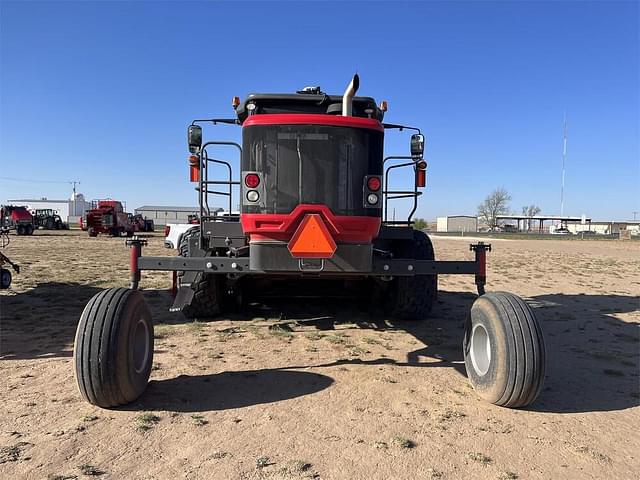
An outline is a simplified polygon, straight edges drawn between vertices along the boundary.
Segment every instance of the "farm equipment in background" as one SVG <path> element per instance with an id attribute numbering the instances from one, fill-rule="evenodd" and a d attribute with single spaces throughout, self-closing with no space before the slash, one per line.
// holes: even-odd
<path id="1" fill-rule="evenodd" d="M 487 253 L 492 247 L 481 242 L 470 245 L 475 261 L 436 261 L 431 241 L 424 231 L 414 230 L 412 219 L 427 179 L 423 135 L 417 127 L 382 122 L 388 105 L 384 101 L 378 106 L 372 97 L 354 97 L 360 82 L 356 74 L 342 96 L 324 94 L 319 87 L 308 87 L 294 94 L 250 94 L 243 103 L 234 96 L 235 117 L 194 120 L 188 129 L 190 180 L 197 185 L 201 223 L 188 230 L 179 241 L 179 256 L 141 256 L 146 239 L 135 238 L 125 241 L 130 247 L 131 288 L 108 288 L 92 298 L 81 315 L 75 339 L 74 362 L 79 391 L 88 402 L 101 407 L 112 407 L 135 401 L 145 390 L 152 367 L 154 334 L 151 313 L 139 289 L 142 270 L 175 272 L 178 289 L 170 311 L 183 313 L 187 318 L 215 317 L 226 309 L 284 284 L 288 295 L 303 285 L 308 293 L 323 298 L 319 285 L 341 293 L 356 285 L 359 294 L 397 320 L 425 320 L 437 300 L 437 274 L 474 274 L 478 294 L 465 324 L 463 350 L 468 379 L 481 397 L 499 406 L 523 407 L 534 401 L 542 389 L 545 366 L 544 344 L 540 326 L 529 306 L 518 296 L 505 292 L 485 293 Z M 203 141 L 201 123 L 242 125 L 242 145 L 229 141 Z M 383 155 L 385 131 L 412 131 L 409 155 Z M 232 163 L 213 156 L 213 148 L 234 148 L 240 155 L 239 172 L 233 175 Z M 390 219 L 389 200 L 408 199 L 410 211 L 405 220 Z M 228 215 L 216 216 L 208 206 L 210 194 L 228 199 Z M 389 177 L 400 169 L 408 170 L 411 186 L 405 189 L 392 188 Z M 232 206 L 240 204 L 240 211 L 235 215 Z"/>
<path id="2" fill-rule="evenodd" d="M 21 206 L 5 205 L 0 208 L 0 227 L 12 230 L 15 230 L 17 235 L 29 235 L 33 234 L 34 228 L 34 222 L 33 217 L 26 206 Z"/>
<path id="3" fill-rule="evenodd" d="M 121 236 L 125 234 L 128 236 L 132 236 L 134 232 L 134 227 L 129 219 L 129 215 L 124 210 L 121 202 L 114 200 L 109 199 L 105 200 L 98 200 L 93 202 L 92 209 L 86 211 L 86 228 L 90 237 L 94 237 L 100 234 L 108 234 L 115 237 Z"/>
<path id="4" fill-rule="evenodd" d="M 144 217 L 140 214 L 128 214 L 130 223 L 132 224 L 135 232 L 154 232 L 154 220 Z"/>
<path id="5" fill-rule="evenodd" d="M 62 221 L 61 217 L 52 209 L 36 209 L 33 216 L 33 220 L 35 228 L 41 228 L 47 230 L 52 230 L 69 229 L 68 225 Z"/>
<path id="6" fill-rule="evenodd" d="M 14 263 L 5 255 L 0 250 L 0 289 L 7 289 L 10 287 L 12 280 L 12 275 L 9 269 L 4 268 L 5 264 L 11 266 L 16 273 L 20 273 L 20 266 Z M 6 227 L 0 227 L 0 248 L 4 248 L 10 243 L 9 234 L 9 229 Z"/>

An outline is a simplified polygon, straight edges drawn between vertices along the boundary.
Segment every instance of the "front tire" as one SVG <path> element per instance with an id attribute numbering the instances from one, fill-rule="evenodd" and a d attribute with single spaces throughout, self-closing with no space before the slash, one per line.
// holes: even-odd
<path id="1" fill-rule="evenodd" d="M 222 295 L 221 280 L 221 275 L 197 273 L 195 280 L 191 284 L 191 288 L 194 292 L 194 296 L 190 304 L 184 307 L 182 312 L 187 319 L 199 318 L 211 318 L 217 316 L 221 313 L 221 299 Z M 180 239 L 178 249 L 180 257 L 189 257 L 189 239 L 199 236 L 199 227 L 194 227 L 184 233 Z M 180 270 L 177 275 L 178 277 L 178 287 L 182 286 L 184 273 Z"/>
<path id="2" fill-rule="evenodd" d="M 542 330 L 531 308 L 518 296 L 503 291 L 480 296 L 473 304 L 465 330 L 464 347 L 465 366 L 469 380 L 479 396 L 491 403 L 501 406 L 515 408 L 529 405 L 538 397 L 543 385 L 545 370 L 545 349 Z"/>
<path id="3" fill-rule="evenodd" d="M 114 407 L 132 402 L 140 396 L 146 388 L 150 374 L 153 358 L 153 326 L 150 312 L 141 292 L 124 288 L 110 288 L 95 295 L 86 306 L 81 316 L 75 337 L 74 352 L 75 376 L 81 394 L 85 400 L 94 405 L 104 408 Z"/>

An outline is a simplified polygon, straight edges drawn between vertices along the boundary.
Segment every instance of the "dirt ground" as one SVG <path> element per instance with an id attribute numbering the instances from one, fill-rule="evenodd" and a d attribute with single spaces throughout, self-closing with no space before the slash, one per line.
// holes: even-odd
<path id="1" fill-rule="evenodd" d="M 489 256 L 489 290 L 507 290 L 527 298 L 541 319 L 547 344 L 548 363 L 545 387 L 536 404 L 525 410 L 507 410 L 483 402 L 474 394 L 465 377 L 461 348 L 463 321 L 474 298 L 473 277 L 441 276 L 439 301 L 429 322 L 402 322 L 372 316 L 345 301 L 311 301 L 249 309 L 243 314 L 213 322 L 190 322 L 167 311 L 170 301 L 168 273 L 145 273 L 142 284 L 156 323 L 155 359 L 150 385 L 140 400 L 125 408 L 104 411 L 81 400 L 73 377 L 72 346 L 76 323 L 87 300 L 102 288 L 128 285 L 128 255 L 123 239 L 91 238 L 82 232 L 38 233 L 31 237 L 14 237 L 4 252 L 24 267 L 10 291 L 0 292 L 0 478 L 68 479 L 94 475 L 111 479 L 479 479 L 633 479 L 640 470 L 640 310 L 640 242 L 559 240 L 492 241 L 494 250 Z M 438 259 L 472 259 L 467 240 L 435 238 L 434 242 Z M 170 255 L 155 235 L 145 253 Z"/>

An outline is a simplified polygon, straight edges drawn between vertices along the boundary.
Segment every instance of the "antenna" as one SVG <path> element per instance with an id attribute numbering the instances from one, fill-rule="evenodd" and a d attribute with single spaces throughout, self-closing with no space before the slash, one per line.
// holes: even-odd
<path id="1" fill-rule="evenodd" d="M 565 167 L 567 148 L 567 120 L 566 109 L 564 115 L 563 140 L 562 166 L 561 194 L 560 216 L 563 216 L 564 208 L 564 200 L 565 178 Z"/>

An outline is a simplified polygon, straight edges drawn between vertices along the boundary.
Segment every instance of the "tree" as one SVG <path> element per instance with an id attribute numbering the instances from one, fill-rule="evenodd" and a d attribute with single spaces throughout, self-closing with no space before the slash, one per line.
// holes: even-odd
<path id="1" fill-rule="evenodd" d="M 418 218 L 416 219 L 415 219 L 413 227 L 417 230 L 423 230 L 427 228 L 427 223 L 424 219 Z"/>
<path id="2" fill-rule="evenodd" d="M 511 196 L 506 189 L 501 187 L 496 189 L 490 194 L 485 199 L 478 207 L 478 214 L 491 228 L 495 228 L 497 225 L 496 215 L 507 214 L 510 210 L 509 205 L 509 201 L 511 201 Z"/>
<path id="3" fill-rule="evenodd" d="M 530 205 L 528 206 L 523 206 L 522 209 L 522 215 L 525 216 L 531 217 L 536 215 L 540 213 L 541 211 L 540 207 L 536 205 Z M 527 231 L 531 230 L 531 218 L 527 219 Z"/>

